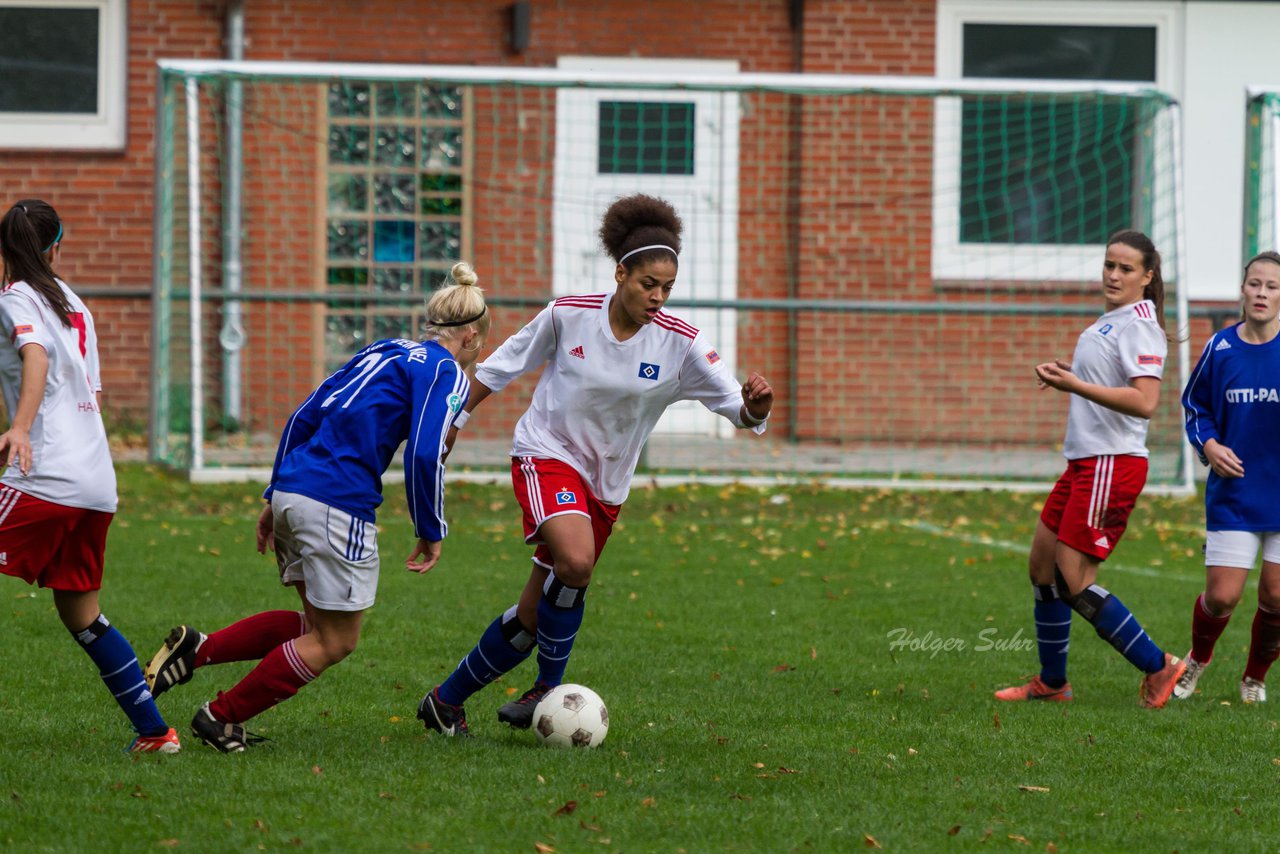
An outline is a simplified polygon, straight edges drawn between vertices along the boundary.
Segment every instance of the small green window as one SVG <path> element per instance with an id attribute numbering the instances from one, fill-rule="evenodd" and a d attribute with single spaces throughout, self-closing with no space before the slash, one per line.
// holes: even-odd
<path id="1" fill-rule="evenodd" d="M 669 102 L 601 101 L 599 107 L 598 173 L 604 174 L 694 175 L 694 162 L 695 103 Z"/>

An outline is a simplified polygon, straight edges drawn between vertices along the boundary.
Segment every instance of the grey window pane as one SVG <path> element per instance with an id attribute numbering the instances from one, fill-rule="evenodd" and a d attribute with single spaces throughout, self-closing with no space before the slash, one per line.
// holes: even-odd
<path id="1" fill-rule="evenodd" d="M 368 206 L 368 182 L 366 177 L 362 175 L 330 173 L 328 185 L 328 209 L 330 213 L 364 213 Z"/>
<path id="2" fill-rule="evenodd" d="M 363 165 L 369 162 L 369 129 L 364 126 L 345 126 L 335 125 L 330 127 L 329 136 L 329 158 L 331 162 L 347 165 Z"/>
<path id="3" fill-rule="evenodd" d="M 328 103 L 330 115 L 337 117 L 367 117 L 370 113 L 370 98 L 369 85 L 349 82 L 336 82 L 330 85 L 328 93 Z"/>
<path id="4" fill-rule="evenodd" d="M 24 7 L 0 8 L 0 112 L 67 113 L 98 113 L 99 51 L 99 10 L 93 9 Z"/>
<path id="5" fill-rule="evenodd" d="M 416 113 L 415 90 L 414 83 L 382 83 L 376 85 L 376 98 L 377 116 L 382 117 L 413 117 Z"/>
<path id="6" fill-rule="evenodd" d="M 965 98 L 962 113 L 960 215 L 962 243 L 1102 244 L 1110 233 L 1132 225 L 1134 184 L 1140 158 L 1141 132 L 1147 118 L 1130 102 L 1116 99 L 1046 98 L 1030 99 L 1012 96 L 975 96 Z M 1141 27 L 966 24 L 964 28 L 963 70 L 965 77 L 1098 80 L 1149 82 L 1155 79 L 1155 27 Z"/>
<path id="7" fill-rule="evenodd" d="M 375 160 L 378 165 L 390 167 L 413 167 L 415 159 L 416 129 L 411 127 L 384 127 L 375 130 Z"/>
<path id="8" fill-rule="evenodd" d="M 383 174 L 374 177 L 374 208 L 377 213 L 400 213 L 409 215 L 413 213 L 415 200 L 413 175 Z"/>
<path id="9" fill-rule="evenodd" d="M 369 229 L 367 224 L 362 222 L 330 221 L 327 230 L 328 257 L 337 260 L 352 260 L 367 259 L 369 255 Z"/>

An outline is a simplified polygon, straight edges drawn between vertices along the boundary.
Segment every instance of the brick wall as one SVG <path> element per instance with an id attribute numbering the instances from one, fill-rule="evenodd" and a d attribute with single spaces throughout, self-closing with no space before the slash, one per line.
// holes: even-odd
<path id="1" fill-rule="evenodd" d="M 765 298 L 796 297 L 934 301 L 958 298 L 937 290 L 931 276 L 932 103 L 925 100 L 850 106 L 835 99 L 747 94 L 741 119 L 740 296 Z M 999 398 L 975 398 L 972 389 L 1024 381 L 1033 361 L 1069 352 L 1084 319 L 1041 323 L 940 314 L 911 321 L 884 315 L 796 315 L 742 312 L 738 366 L 766 373 L 782 393 L 775 429 L 812 439 L 982 439 L 994 431 L 1011 442 L 1050 443 L 1059 439 L 1064 405 L 1052 395 L 1006 411 Z M 507 0 L 283 0 L 246 3 L 247 59 L 550 66 L 563 54 L 735 59 L 745 71 L 793 71 L 795 45 L 784 0 L 650 0 L 644 4 L 592 0 L 533 0 L 529 49 L 517 56 L 507 50 Z M 0 152 L 0 186 L 53 201 L 68 223 L 63 272 L 74 285 L 137 288 L 151 283 L 152 162 L 156 58 L 221 56 L 224 1 L 132 0 L 129 5 L 129 107 L 127 148 L 117 153 Z M 550 170 L 554 155 L 554 94 L 535 90 L 487 90 L 474 95 L 471 255 L 491 292 L 540 297 L 550 291 Z M 247 164 L 288 158 L 287 182 L 270 183 L 272 164 L 247 193 L 246 287 L 315 290 L 324 244 L 318 167 L 323 141 L 298 130 L 319 120 L 251 109 L 246 120 Z M 806 4 L 799 69 L 815 73 L 926 75 L 933 73 L 935 0 L 810 0 Z M 292 373 L 285 368 L 300 361 L 318 365 L 324 339 L 318 311 L 310 306 L 247 306 L 245 328 L 251 340 L 241 378 L 257 405 L 254 427 L 271 433 L 319 377 L 319 369 Z M 150 381 L 150 305 L 146 299 L 92 299 L 98 322 L 109 408 L 145 419 Z M 489 403 L 482 433 L 506 435 L 527 400 L 528 382 Z M 494 343 L 521 325 L 531 311 L 497 310 Z M 220 285 L 216 242 L 210 242 L 205 271 L 209 287 Z M 216 354 L 217 314 L 210 309 L 206 353 Z M 212 227 L 220 216 L 215 194 L 202 212 Z M 313 95 L 298 93 L 299 111 L 320 109 Z M 219 375 L 211 362 L 208 378 L 216 392 Z M 1015 335 L 1035 347 L 1014 348 Z"/>

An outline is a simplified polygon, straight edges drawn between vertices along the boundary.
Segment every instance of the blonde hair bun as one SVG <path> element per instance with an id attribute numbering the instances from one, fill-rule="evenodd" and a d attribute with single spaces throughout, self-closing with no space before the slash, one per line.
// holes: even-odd
<path id="1" fill-rule="evenodd" d="M 454 283 L 460 286 L 475 286 L 478 281 L 478 277 L 471 265 L 464 261 L 460 261 L 451 268 L 450 277 Z"/>

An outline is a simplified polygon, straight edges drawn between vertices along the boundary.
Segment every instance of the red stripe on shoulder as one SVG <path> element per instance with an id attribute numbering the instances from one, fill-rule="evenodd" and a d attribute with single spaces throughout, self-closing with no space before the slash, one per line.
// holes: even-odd
<path id="1" fill-rule="evenodd" d="M 655 324 L 665 329 L 690 338 L 695 338 L 698 333 L 698 329 L 680 319 L 659 310 L 654 319 Z"/>
<path id="2" fill-rule="evenodd" d="M 606 295 L 602 294 L 592 294 L 590 295 L 571 295 L 558 298 L 554 301 L 554 305 L 558 307 L 565 306 L 572 307 L 595 308 L 599 308 L 603 307 Z"/>

